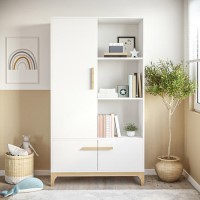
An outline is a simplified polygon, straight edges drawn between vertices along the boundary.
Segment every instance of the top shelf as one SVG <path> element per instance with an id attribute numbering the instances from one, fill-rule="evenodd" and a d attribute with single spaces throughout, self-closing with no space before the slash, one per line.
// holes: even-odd
<path id="1" fill-rule="evenodd" d="M 116 60 L 123 61 L 136 61 L 143 60 L 143 57 L 131 58 L 133 57 L 98 57 L 98 61 L 118 61 Z"/>

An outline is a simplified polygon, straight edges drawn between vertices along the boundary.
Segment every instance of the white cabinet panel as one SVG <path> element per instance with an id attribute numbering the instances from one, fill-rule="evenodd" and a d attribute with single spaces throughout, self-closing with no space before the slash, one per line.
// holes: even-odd
<path id="1" fill-rule="evenodd" d="M 51 145 L 52 149 L 52 153 L 51 158 L 52 159 L 51 164 L 51 171 L 54 172 L 93 172 L 97 171 L 97 150 L 80 150 L 84 147 L 92 147 L 97 148 L 97 141 L 95 140 L 53 140 Z"/>
<path id="2" fill-rule="evenodd" d="M 52 126 L 51 130 L 52 132 L 52 138 L 97 138 L 97 101 L 96 97 L 97 95 L 96 78 L 97 56 L 97 19 L 65 18 L 53 19 L 51 30 L 51 43 L 52 48 L 51 57 L 52 57 L 51 64 L 52 65 L 51 72 L 51 98 L 52 112 L 51 116 Z M 91 89 L 91 84 L 92 80 L 91 73 L 91 68 L 94 68 L 94 89 Z"/>
<path id="3" fill-rule="evenodd" d="M 133 137 L 135 138 L 124 138 L 104 139 L 100 139 L 98 142 L 98 148 L 105 147 L 113 147 L 113 149 L 105 150 L 102 148 L 104 150 L 99 150 L 98 153 L 98 171 L 119 172 L 144 172 L 144 147 L 143 138 L 139 138 Z"/>

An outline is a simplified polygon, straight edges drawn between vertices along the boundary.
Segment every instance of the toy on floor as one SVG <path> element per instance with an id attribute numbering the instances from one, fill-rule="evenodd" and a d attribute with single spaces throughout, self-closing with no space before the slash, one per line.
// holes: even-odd
<path id="1" fill-rule="evenodd" d="M 37 157 L 38 156 L 39 156 L 33 147 L 30 143 L 29 140 L 30 136 L 25 135 L 21 135 L 23 136 L 23 145 L 22 143 L 21 148 L 25 149 L 28 153 L 29 154 L 33 153 L 32 152 L 32 150 L 33 150 Z"/>
<path id="2" fill-rule="evenodd" d="M 16 193 L 31 192 L 41 190 L 43 189 L 43 183 L 40 179 L 31 177 L 24 179 L 15 185 L 12 189 L 8 190 L 7 190 L 0 192 L 0 196 L 1 195 L 5 197 L 9 197 L 7 196 L 18 194 Z"/>

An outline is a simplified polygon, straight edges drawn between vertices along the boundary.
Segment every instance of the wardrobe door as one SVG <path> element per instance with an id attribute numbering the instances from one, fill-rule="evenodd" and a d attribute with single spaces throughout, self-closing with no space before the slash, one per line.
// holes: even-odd
<path id="1" fill-rule="evenodd" d="M 97 95 L 96 78 L 97 56 L 97 20 L 94 18 L 56 18 L 52 20 L 51 31 L 51 74 L 51 126 L 52 138 L 97 138 Z"/>
<path id="2" fill-rule="evenodd" d="M 54 139 L 52 142 L 52 147 L 54 150 L 52 151 L 52 155 L 51 170 L 54 172 L 96 172 L 97 170 L 97 140 L 93 139 Z"/>
<path id="3" fill-rule="evenodd" d="M 143 139 L 138 137 L 131 137 L 133 138 L 126 137 L 121 137 L 123 138 L 100 139 L 98 142 L 98 171 L 105 172 L 105 171 L 112 172 L 144 172 L 144 148 Z"/>

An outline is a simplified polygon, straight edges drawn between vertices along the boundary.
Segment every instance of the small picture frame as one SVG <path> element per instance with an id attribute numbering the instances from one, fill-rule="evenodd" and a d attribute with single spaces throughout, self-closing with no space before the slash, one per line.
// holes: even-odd
<path id="1" fill-rule="evenodd" d="M 118 97 L 120 98 L 129 97 L 129 86 L 127 85 L 118 85 L 117 87 Z"/>
<path id="2" fill-rule="evenodd" d="M 133 50 L 135 47 L 136 46 L 135 41 L 135 37 L 133 36 L 121 36 L 117 37 L 118 44 L 119 43 L 123 43 L 124 45 L 124 53 L 126 53 L 130 54 L 130 51 L 134 51 Z"/>

